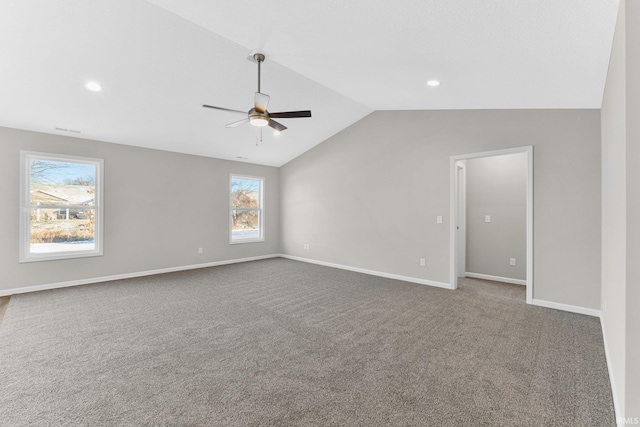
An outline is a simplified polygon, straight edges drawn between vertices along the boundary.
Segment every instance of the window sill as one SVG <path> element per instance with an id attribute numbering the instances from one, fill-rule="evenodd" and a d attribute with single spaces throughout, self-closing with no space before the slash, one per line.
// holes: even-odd
<path id="1" fill-rule="evenodd" d="M 77 253 L 63 252 L 44 254 L 37 254 L 21 255 L 18 263 L 24 263 L 44 261 L 61 260 L 80 258 L 93 257 L 103 256 L 103 251 L 92 251 L 90 252 L 79 252 Z"/>
<path id="2" fill-rule="evenodd" d="M 265 241 L 264 237 L 263 239 L 251 239 L 239 240 L 231 241 L 228 243 L 232 245 L 236 244 L 253 243 L 258 243 L 263 242 Z"/>

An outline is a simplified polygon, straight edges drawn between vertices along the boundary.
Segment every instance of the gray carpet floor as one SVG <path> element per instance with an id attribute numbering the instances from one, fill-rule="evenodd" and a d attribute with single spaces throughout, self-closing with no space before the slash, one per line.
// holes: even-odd
<path id="1" fill-rule="evenodd" d="M 0 327 L 4 316 L 4 314 L 8 305 L 10 298 L 10 296 L 2 296 L 4 297 L 0 297 Z"/>
<path id="2" fill-rule="evenodd" d="M 276 258 L 246 263 L 12 296 L 0 329 L 0 424 L 8 426 L 144 426 L 149 425 L 276 426 L 615 426 L 615 421 L 599 319 L 524 304 L 524 287 L 466 279 L 457 292 Z"/>

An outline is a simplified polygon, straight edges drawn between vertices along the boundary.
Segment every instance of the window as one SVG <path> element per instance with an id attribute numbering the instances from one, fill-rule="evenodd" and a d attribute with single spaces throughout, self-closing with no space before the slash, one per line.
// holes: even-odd
<path id="1" fill-rule="evenodd" d="M 26 262 L 102 255 L 101 225 L 102 221 L 102 160 L 21 151 L 21 178 L 20 247 L 20 262 Z"/>
<path id="2" fill-rule="evenodd" d="M 260 241 L 264 240 L 263 187 L 265 178 L 231 175 L 230 180 L 230 243 L 243 243 Z"/>

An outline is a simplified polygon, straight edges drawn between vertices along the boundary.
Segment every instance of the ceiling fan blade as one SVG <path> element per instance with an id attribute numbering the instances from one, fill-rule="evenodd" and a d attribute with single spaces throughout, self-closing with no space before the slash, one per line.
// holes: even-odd
<path id="1" fill-rule="evenodd" d="M 265 113 L 269 104 L 270 96 L 256 91 L 255 96 L 255 110 L 260 113 Z"/>
<path id="2" fill-rule="evenodd" d="M 281 112 L 269 113 L 270 117 L 281 118 L 296 118 L 311 117 L 311 111 L 307 110 L 303 111 L 299 111 Z"/>
<path id="3" fill-rule="evenodd" d="M 249 118 L 247 118 L 234 122 L 230 123 L 225 126 L 228 128 L 233 128 L 244 124 L 249 122 Z"/>
<path id="4" fill-rule="evenodd" d="M 276 131 L 281 132 L 287 129 L 287 127 L 275 121 L 270 119 L 268 125 L 276 130 Z"/>
<path id="5" fill-rule="evenodd" d="M 203 107 L 209 108 L 226 111 L 237 113 L 245 114 L 246 116 L 247 112 L 246 111 L 242 111 L 229 109 L 221 107 L 213 106 L 204 104 Z"/>

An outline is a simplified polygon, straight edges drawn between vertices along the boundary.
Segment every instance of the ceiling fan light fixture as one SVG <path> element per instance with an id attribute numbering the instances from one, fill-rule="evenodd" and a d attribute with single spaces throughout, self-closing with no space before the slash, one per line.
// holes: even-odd
<path id="1" fill-rule="evenodd" d="M 257 127 L 263 127 L 268 125 L 269 123 L 268 119 L 264 117 L 260 116 L 254 116 L 250 117 L 250 124 Z"/>

